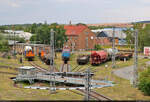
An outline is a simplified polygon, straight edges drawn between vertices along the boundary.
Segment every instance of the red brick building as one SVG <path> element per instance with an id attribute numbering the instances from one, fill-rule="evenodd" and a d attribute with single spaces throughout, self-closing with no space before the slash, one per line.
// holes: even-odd
<path id="1" fill-rule="evenodd" d="M 94 49 L 95 42 L 95 38 L 96 36 L 87 26 L 81 25 L 66 25 L 67 26 L 64 26 L 65 31 L 66 29 L 66 33 L 65 33 L 67 36 L 68 40 L 66 44 L 67 45 L 71 48 L 73 49 L 74 48 L 76 50 L 85 49 L 83 50 L 88 49 Z"/>

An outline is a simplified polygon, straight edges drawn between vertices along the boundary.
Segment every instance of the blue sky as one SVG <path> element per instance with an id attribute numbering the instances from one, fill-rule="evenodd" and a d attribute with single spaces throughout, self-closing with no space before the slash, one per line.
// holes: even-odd
<path id="1" fill-rule="evenodd" d="M 56 22 L 62 24 L 67 24 L 71 19 L 72 23 L 78 23 L 80 22 L 88 24 L 97 23 L 111 23 L 126 22 L 130 22 L 144 20 L 150 20 L 150 12 L 149 14 L 150 8 L 150 0 L 0 0 L 0 25 L 7 24 L 15 24 L 32 23 L 36 22 L 37 23 L 46 21 L 50 23 Z"/>

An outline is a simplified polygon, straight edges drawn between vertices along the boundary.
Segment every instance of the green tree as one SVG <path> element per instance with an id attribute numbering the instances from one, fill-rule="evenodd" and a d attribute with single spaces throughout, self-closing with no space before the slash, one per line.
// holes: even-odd
<path id="1" fill-rule="evenodd" d="M 143 29 L 143 24 L 139 23 L 138 23 L 134 24 L 134 25 L 132 29 L 131 28 L 129 29 L 124 30 L 124 31 L 127 35 L 126 39 L 129 45 L 130 44 L 134 44 L 134 38 L 135 40 L 134 31 L 137 30 L 138 30 L 138 41 L 139 49 L 143 51 L 144 46 L 150 46 L 150 35 L 149 37 L 150 33 L 150 24 L 147 24 Z"/>
<path id="2" fill-rule="evenodd" d="M 63 46 L 63 45 L 67 40 L 67 35 L 66 37 L 65 32 L 66 32 L 63 25 L 59 25 L 56 23 L 54 23 L 50 25 L 50 29 L 53 29 L 55 32 L 55 47 L 58 48 Z"/>
<path id="3" fill-rule="evenodd" d="M 145 93 L 143 94 L 150 95 L 150 68 L 149 66 L 146 70 L 140 73 L 139 82 L 138 88 L 143 92 Z"/>
<path id="4" fill-rule="evenodd" d="M 0 34 L 0 52 L 8 52 L 10 50 L 9 47 L 8 42 L 2 34 Z"/>
<path id="5" fill-rule="evenodd" d="M 65 34 L 64 26 L 63 25 L 59 25 L 56 23 L 54 23 L 50 25 L 46 24 L 43 24 L 39 26 L 36 30 L 36 34 L 35 34 L 31 37 L 30 41 L 40 41 L 40 43 L 45 44 L 49 44 L 50 42 L 50 29 L 53 29 L 55 32 L 54 36 L 55 34 L 55 47 L 57 48 L 62 47 L 64 43 L 67 39 L 66 35 Z"/>

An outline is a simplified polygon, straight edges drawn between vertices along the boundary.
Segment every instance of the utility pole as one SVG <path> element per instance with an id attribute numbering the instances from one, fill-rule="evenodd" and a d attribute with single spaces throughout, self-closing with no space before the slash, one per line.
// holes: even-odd
<path id="1" fill-rule="evenodd" d="M 12 31 L 14 38 L 13 50 L 13 54 L 15 57 L 15 35 L 14 26 L 12 26 Z"/>
<path id="2" fill-rule="evenodd" d="M 23 56 L 24 48 L 24 44 L 22 42 L 22 58 L 21 56 L 22 63 L 22 67 L 23 65 Z"/>
<path id="3" fill-rule="evenodd" d="M 55 79 L 54 66 L 54 33 L 53 29 L 51 29 L 50 34 L 50 77 L 51 75 L 50 80 L 51 80 L 50 83 L 50 93 L 55 93 L 56 90 L 55 85 Z"/>
<path id="4" fill-rule="evenodd" d="M 35 47 L 36 41 L 34 39 L 34 52 L 36 56 L 36 47 L 35 49 L 36 45 Z"/>
<path id="5" fill-rule="evenodd" d="M 85 100 L 88 101 L 90 100 L 90 96 L 91 86 L 91 78 L 90 69 L 88 68 L 85 72 L 85 92 L 86 92 L 85 96 Z"/>
<path id="6" fill-rule="evenodd" d="M 115 68 L 116 67 L 115 62 L 115 27 L 113 27 L 112 40 L 112 68 Z"/>
<path id="7" fill-rule="evenodd" d="M 134 66 L 133 73 L 133 77 L 132 84 L 133 82 L 133 87 L 137 87 L 138 81 L 138 30 L 135 30 L 135 36 L 134 34 L 135 38 L 135 44 L 134 57 Z"/>

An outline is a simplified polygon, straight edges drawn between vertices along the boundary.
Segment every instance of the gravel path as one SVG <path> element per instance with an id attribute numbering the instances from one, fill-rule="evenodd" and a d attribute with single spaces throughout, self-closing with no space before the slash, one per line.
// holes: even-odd
<path id="1" fill-rule="evenodd" d="M 133 64 L 132 66 L 124 67 L 124 68 L 113 71 L 114 74 L 119 77 L 129 80 L 133 77 L 132 72 L 133 74 Z"/>
<path id="2" fill-rule="evenodd" d="M 133 71 L 133 67 L 134 69 L 133 65 L 131 66 L 126 67 L 113 71 L 113 72 L 116 76 L 129 80 L 132 78 L 133 78 L 133 73 L 132 75 Z M 150 65 L 150 61 L 149 61 L 145 63 L 148 65 Z"/>
<path id="3" fill-rule="evenodd" d="M 148 65 L 150 65 L 150 61 L 149 61 L 145 63 Z"/>

